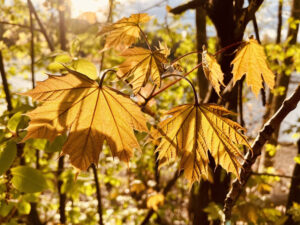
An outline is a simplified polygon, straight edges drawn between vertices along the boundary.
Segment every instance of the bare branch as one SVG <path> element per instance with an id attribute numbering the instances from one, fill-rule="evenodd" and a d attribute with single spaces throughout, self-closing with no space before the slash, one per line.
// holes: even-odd
<path id="1" fill-rule="evenodd" d="M 25 24 L 12 23 L 7 21 L 0 21 L 0 24 L 8 25 L 13 26 L 17 26 L 21 28 L 27 29 L 31 29 L 31 27 Z M 35 29 L 33 30 L 41 32 L 41 30 L 39 29 Z"/>
<path id="2" fill-rule="evenodd" d="M 245 20 L 245 24 L 249 23 L 247 22 L 251 20 L 252 20 L 255 14 L 255 13 L 259 8 L 263 2 L 265 0 L 252 0 L 249 2 L 249 6 L 246 9 L 245 14 L 246 12 Z"/>
<path id="3" fill-rule="evenodd" d="M 190 9 L 194 9 L 200 6 L 200 3 L 204 2 L 202 1 L 198 1 L 194 0 L 194 1 L 189 2 L 185 4 L 178 6 L 170 10 L 171 13 L 176 14 L 180 14 Z"/>
<path id="4" fill-rule="evenodd" d="M 37 22 L 38 22 L 40 29 L 46 40 L 51 51 L 53 52 L 55 49 L 53 44 L 51 40 L 49 35 L 47 33 L 37 13 L 31 1 L 32 0 L 29 0 L 28 3 L 31 9 L 31 10 L 35 17 Z"/>
<path id="5" fill-rule="evenodd" d="M 252 173 L 251 167 L 256 161 L 257 157 L 261 155 L 261 151 L 264 145 L 271 137 L 273 133 L 281 123 L 288 114 L 295 109 L 297 105 L 300 100 L 300 84 L 299 84 L 293 95 L 289 98 L 284 101 L 280 108 L 273 116 L 264 126 L 262 130 L 260 131 L 253 144 L 252 143 L 252 148 L 253 152 L 248 152 L 245 158 L 246 158 L 240 171 L 240 181 L 237 179 L 235 179 L 229 192 L 225 200 L 224 212 L 225 214 L 226 220 L 230 220 L 232 208 L 243 190 L 243 189 Z"/>
<path id="6" fill-rule="evenodd" d="M 12 105 L 10 92 L 9 87 L 7 80 L 4 64 L 3 59 L 2 53 L 0 50 L 0 72 L 2 80 L 3 87 L 5 94 L 7 105 L 7 110 L 10 111 L 13 109 Z"/>

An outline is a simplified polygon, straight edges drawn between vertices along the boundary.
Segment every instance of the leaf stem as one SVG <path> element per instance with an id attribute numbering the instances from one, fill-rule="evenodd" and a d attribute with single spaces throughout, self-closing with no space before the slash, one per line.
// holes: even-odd
<path id="1" fill-rule="evenodd" d="M 181 80 L 182 78 L 187 76 L 202 65 L 202 61 L 201 63 L 197 64 L 193 69 L 186 73 L 182 75 L 179 76 L 182 76 L 178 79 L 170 83 L 161 89 L 156 92 L 151 96 L 150 95 L 149 100 L 156 96 L 167 89 L 171 86 L 172 86 Z"/>
<path id="2" fill-rule="evenodd" d="M 146 35 L 139 25 L 136 26 L 139 28 L 139 29 L 147 45 L 148 49 L 152 51 L 150 45 L 150 44 Z"/>
<path id="3" fill-rule="evenodd" d="M 180 56 L 171 62 L 171 65 L 175 64 L 176 62 L 189 55 L 194 54 L 202 54 L 202 51 L 191 51 L 193 52 L 189 52 L 181 56 Z"/>
<path id="4" fill-rule="evenodd" d="M 116 70 L 113 69 L 109 69 L 105 71 L 102 76 L 99 83 L 99 87 L 101 88 L 106 75 L 107 74 L 110 72 L 112 72 L 116 73 Z"/>
<path id="5" fill-rule="evenodd" d="M 174 77 L 177 76 L 175 77 L 180 77 L 180 78 L 185 80 L 189 83 L 192 88 L 194 93 L 195 105 L 198 105 L 199 103 L 197 95 L 197 93 L 194 86 L 190 80 L 184 76 L 183 75 L 175 74 L 167 74 L 169 75 L 162 76 L 161 80 L 162 79 L 163 79 L 174 76 Z"/>
<path id="6" fill-rule="evenodd" d="M 182 75 L 182 77 L 176 80 L 170 83 L 161 89 L 156 92 L 151 96 L 148 99 L 148 101 L 159 94 L 167 89 L 171 86 L 172 86 L 182 79 L 182 78 L 187 76 L 195 70 L 201 66 L 202 66 L 202 62 L 198 64 L 197 64 L 193 69 L 186 73 Z M 227 50 L 228 49 L 241 44 L 244 41 L 240 41 L 227 46 L 223 48 L 216 52 L 213 56 L 215 56 Z M 195 52 L 188 53 L 176 59 L 172 62 L 172 64 L 177 61 L 188 55 L 195 53 L 199 53 L 197 51 L 193 51 Z"/>

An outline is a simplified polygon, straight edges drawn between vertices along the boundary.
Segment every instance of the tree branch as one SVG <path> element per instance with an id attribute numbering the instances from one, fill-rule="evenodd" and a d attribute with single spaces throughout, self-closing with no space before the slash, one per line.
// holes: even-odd
<path id="1" fill-rule="evenodd" d="M 2 51 L 0 51 L 0 72 L 2 80 L 3 87 L 5 94 L 5 96 L 7 104 L 7 110 L 10 111 L 13 109 L 12 105 L 10 92 L 9 87 L 7 80 L 4 64 L 3 60 Z"/>
<path id="2" fill-rule="evenodd" d="M 259 8 L 263 2 L 265 0 L 252 0 L 249 2 L 249 6 L 246 9 L 245 14 L 246 12 L 245 19 L 245 24 L 246 24 L 251 20 L 254 18 L 255 13 Z"/>
<path id="3" fill-rule="evenodd" d="M 204 1 L 198 1 L 195 0 L 191 1 L 182 5 L 180 5 L 170 10 L 170 12 L 176 15 L 176 14 L 180 14 L 190 9 L 194 9 L 200 6 L 201 3 L 204 3 Z"/>
<path id="4" fill-rule="evenodd" d="M 53 44 L 44 27 L 34 7 L 31 1 L 32 0 L 28 0 L 28 2 L 30 9 L 34 15 L 36 19 L 36 20 L 38 23 L 41 31 L 46 40 L 51 51 L 53 52 L 55 49 Z"/>
<path id="5" fill-rule="evenodd" d="M 287 115 L 296 108 L 297 105 L 300 100 L 300 83 L 293 94 L 293 95 L 284 101 L 280 108 L 273 116 L 264 126 L 262 130 L 260 131 L 253 144 L 252 143 L 252 148 L 253 152 L 248 152 L 245 158 L 245 161 L 240 171 L 240 181 L 236 179 L 234 181 L 231 189 L 227 195 L 225 202 L 224 211 L 226 220 L 230 220 L 232 208 L 243 190 L 243 189 L 252 173 L 251 167 L 256 161 L 257 157 L 261 155 L 261 151 L 264 145 L 271 137 L 271 136 Z"/>
<path id="6" fill-rule="evenodd" d="M 280 44 L 281 42 L 281 38 L 282 22 L 282 18 L 283 4 L 283 0 L 279 0 L 278 3 L 278 22 L 277 29 L 276 44 Z"/>
<path id="7" fill-rule="evenodd" d="M 0 21 L 0 24 L 13 26 L 17 26 L 21 28 L 27 29 L 31 29 L 30 26 L 23 24 L 12 23 L 7 21 Z M 37 31 L 41 32 L 41 30 L 39 29 L 35 29 L 35 31 Z"/>

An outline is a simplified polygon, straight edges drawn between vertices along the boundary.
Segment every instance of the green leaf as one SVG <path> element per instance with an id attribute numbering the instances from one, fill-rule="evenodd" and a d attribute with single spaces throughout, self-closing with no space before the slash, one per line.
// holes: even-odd
<path id="1" fill-rule="evenodd" d="M 45 149 L 47 145 L 48 140 L 47 139 L 35 138 L 33 139 L 28 139 L 30 140 L 26 141 L 26 144 L 29 144 L 32 148 L 40 150 L 45 150 Z"/>
<path id="2" fill-rule="evenodd" d="M 17 151 L 17 147 L 15 142 L 11 141 L 7 142 L 3 145 L 0 148 L 0 175 L 1 175 L 7 171 L 9 169 L 13 162 L 16 156 Z"/>
<path id="3" fill-rule="evenodd" d="M 10 202 L 6 203 L 4 200 L 0 202 L 0 215 L 1 217 L 5 217 L 9 214 L 12 209 L 14 205 L 14 203 Z"/>
<path id="4" fill-rule="evenodd" d="M 66 54 L 61 54 L 63 55 L 57 55 L 54 60 L 54 62 L 59 63 L 59 64 L 62 63 L 70 63 L 72 61 L 72 57 L 70 55 Z"/>
<path id="5" fill-rule="evenodd" d="M 95 80 L 98 78 L 97 69 L 95 65 L 87 60 L 83 59 L 73 60 L 73 67 L 76 71 L 81 73 L 84 74 L 90 78 L 90 79 Z"/>
<path id="6" fill-rule="evenodd" d="M 67 136 L 66 135 L 62 135 L 57 137 L 56 138 L 52 143 L 50 142 L 47 143 L 45 150 L 47 152 L 52 152 L 50 153 L 54 152 L 61 151 L 62 147 L 65 142 L 67 138 Z"/>
<path id="7" fill-rule="evenodd" d="M 53 71 L 57 71 L 65 68 L 64 67 L 62 64 L 67 64 L 71 62 L 72 61 L 72 57 L 70 55 L 66 54 L 60 54 L 55 57 L 54 62 L 50 63 L 47 68 L 48 70 Z"/>
<path id="8" fill-rule="evenodd" d="M 12 183 L 19 191 L 29 193 L 40 192 L 46 189 L 47 185 L 46 180 L 41 172 L 33 168 L 26 166 L 19 166 L 11 169 L 11 171 L 13 176 L 12 181 Z"/>
<path id="9" fill-rule="evenodd" d="M 9 120 L 7 124 L 7 128 L 12 132 L 16 133 L 19 128 L 25 128 L 26 125 L 28 121 L 28 117 L 25 117 L 22 112 L 18 112 L 14 114 Z"/>
<path id="10" fill-rule="evenodd" d="M 29 203 L 25 201 L 20 201 L 22 202 L 19 202 L 18 206 L 17 204 L 18 213 L 22 215 L 28 215 L 30 213 L 31 207 L 30 203 Z"/>

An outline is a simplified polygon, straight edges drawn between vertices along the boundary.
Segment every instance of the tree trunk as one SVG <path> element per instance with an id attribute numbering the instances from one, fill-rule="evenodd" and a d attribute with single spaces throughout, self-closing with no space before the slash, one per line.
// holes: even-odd
<path id="1" fill-rule="evenodd" d="M 198 52 L 202 51 L 202 47 L 203 45 L 207 46 L 206 24 L 206 11 L 202 7 L 198 7 L 197 9 L 196 7 L 196 34 L 197 46 L 197 50 Z M 204 74 L 202 67 L 199 67 L 197 73 L 197 78 L 199 90 L 199 95 L 201 99 L 204 99 L 208 90 L 209 83 Z M 198 53 L 198 63 L 202 63 L 202 55 Z"/>
<path id="2" fill-rule="evenodd" d="M 291 176 L 296 177 L 292 179 L 291 184 L 290 190 L 287 203 L 286 206 L 286 210 L 288 210 L 293 204 L 293 202 L 300 203 L 300 181 L 299 177 L 300 171 L 300 164 L 296 163 L 296 164 L 294 168 L 293 175 Z M 294 225 L 299 224 L 298 222 L 294 222 L 291 215 L 289 215 L 288 219 L 285 223 L 285 225 Z M 300 154 L 300 138 L 297 143 L 298 150 L 298 154 Z"/>

